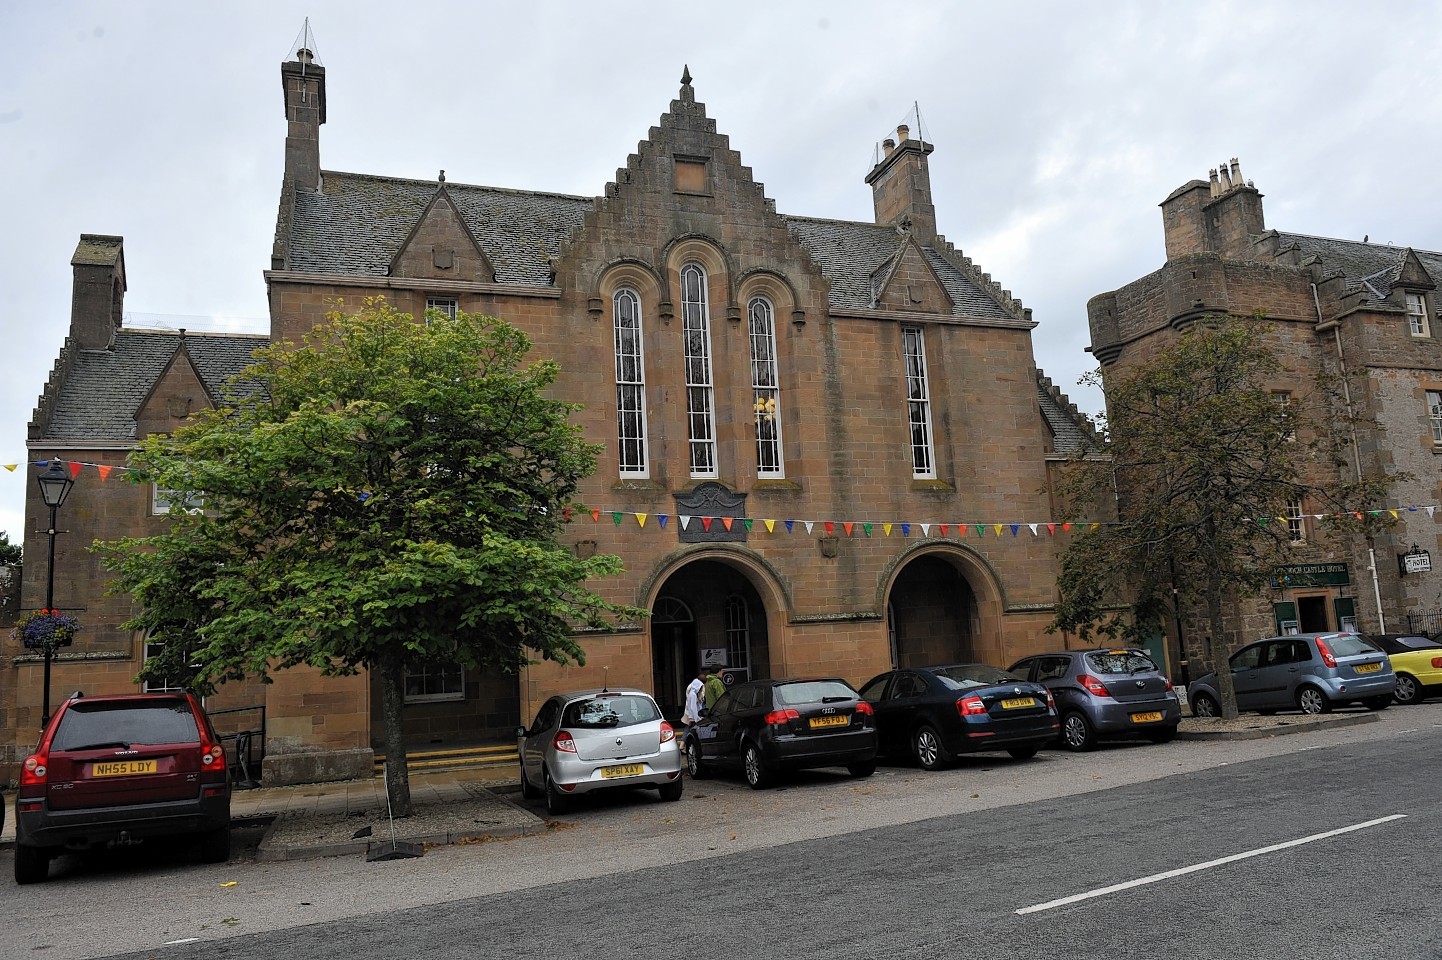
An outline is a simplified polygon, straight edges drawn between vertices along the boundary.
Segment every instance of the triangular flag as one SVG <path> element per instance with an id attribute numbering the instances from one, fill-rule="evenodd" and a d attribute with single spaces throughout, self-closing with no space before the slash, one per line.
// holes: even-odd
<path id="1" fill-rule="evenodd" d="M 1089 530 L 1094 531 L 1100 529 L 1101 523 L 1095 522 L 1090 525 Z"/>
<path id="2" fill-rule="evenodd" d="M 7 471 L 14 472 L 17 468 L 19 464 L 5 464 L 4 467 Z"/>
<path id="3" fill-rule="evenodd" d="M 97 465 L 97 469 L 100 475 L 102 482 L 106 480 L 114 468 L 109 465 Z"/>
<path id="4" fill-rule="evenodd" d="M 939 524 L 940 537 L 946 537 L 948 534 L 948 524 Z"/>
<path id="5" fill-rule="evenodd" d="M 621 522 L 623 514 L 620 512 L 612 512 L 613 525 L 619 526 Z"/>
<path id="6" fill-rule="evenodd" d="M 924 523 L 920 525 L 922 529 L 922 534 L 925 538 L 930 536 L 930 523 Z M 906 525 L 904 525 L 904 534 L 906 531 Z"/>
<path id="7" fill-rule="evenodd" d="M 1038 524 L 1032 523 L 1028 525 L 1034 537 L 1038 535 Z"/>
<path id="8" fill-rule="evenodd" d="M 709 532 L 709 531 L 713 518 L 709 517 L 702 517 L 703 530 Z"/>
<path id="9" fill-rule="evenodd" d="M 1315 521 L 1320 521 L 1324 520 L 1326 515 L 1312 515 Z"/>
<path id="10" fill-rule="evenodd" d="M 658 523 L 663 530 L 666 527 L 668 522 L 668 515 L 664 514 L 659 514 L 657 518 Z"/>
<path id="11" fill-rule="evenodd" d="M 722 518 L 724 529 L 729 532 L 731 530 L 735 518 L 727 517 Z"/>
<path id="12" fill-rule="evenodd" d="M 973 527 L 978 537 L 984 537 L 985 528 L 984 525 L 976 524 Z"/>
<path id="13" fill-rule="evenodd" d="M 830 536 L 834 534 L 834 523 L 831 521 L 824 521 L 824 528 L 827 535 Z"/>
<path id="14" fill-rule="evenodd" d="M 993 525 L 995 533 L 998 537 L 1001 535 L 1003 529 L 1003 525 L 998 523 Z"/>
<path id="15" fill-rule="evenodd" d="M 67 467 L 72 478 L 73 479 L 77 477 L 83 466 L 83 464 L 79 462 L 67 462 Z"/>
<path id="16" fill-rule="evenodd" d="M 745 527 L 748 532 L 753 529 L 754 520 L 750 518 L 745 518 L 743 521 Z"/>
<path id="17" fill-rule="evenodd" d="M 600 510 L 598 509 L 593 509 L 591 512 L 594 522 L 599 522 Z"/>
<path id="18" fill-rule="evenodd" d="M 1062 528 L 1064 532 L 1068 532 L 1071 530 L 1072 524 L 1071 522 L 1066 522 L 1062 524 Z"/>
<path id="19" fill-rule="evenodd" d="M 1360 512 L 1353 512 L 1353 516 L 1354 516 L 1356 520 L 1360 521 L 1364 518 Z"/>
<path id="20" fill-rule="evenodd" d="M 884 536 L 890 536 L 893 525 L 892 523 L 884 523 L 883 528 Z"/>
<path id="21" fill-rule="evenodd" d="M 865 536 L 870 537 L 872 534 L 873 524 L 868 522 L 863 522 L 863 528 Z"/>
<path id="22" fill-rule="evenodd" d="M 647 519 L 650 514 L 644 513 L 637 513 L 636 516 L 640 527 L 644 528 Z"/>
<path id="23" fill-rule="evenodd" d="M 1055 536 L 1056 525 L 1055 523 L 1047 523 L 1046 525 L 1050 535 Z"/>
<path id="24" fill-rule="evenodd" d="M 1399 515 L 1397 510 L 1393 509 L 1388 511 L 1393 519 L 1398 519 Z"/>
<path id="25" fill-rule="evenodd" d="M 843 529 L 848 537 L 852 536 L 854 526 L 854 522 L 843 522 Z"/>
<path id="26" fill-rule="evenodd" d="M 679 515 L 680 526 L 683 531 L 686 530 L 692 517 L 688 515 Z"/>
<path id="27" fill-rule="evenodd" d="M 767 519 L 763 521 L 768 533 L 774 533 L 775 520 Z"/>
<path id="28" fill-rule="evenodd" d="M 813 521 L 804 521 L 804 525 L 806 533 L 809 534 L 812 532 L 814 524 Z M 788 520 L 788 527 L 790 522 Z"/>
<path id="29" fill-rule="evenodd" d="M 785 520 L 784 524 L 788 533 L 792 533 L 794 530 L 794 520 Z M 807 532 L 810 533 L 810 524 L 807 522 L 806 528 Z"/>
<path id="30" fill-rule="evenodd" d="M 1018 535 L 1019 524 L 1010 524 L 1010 529 L 1014 537 Z"/>
<path id="31" fill-rule="evenodd" d="M 1435 506 L 1428 505 L 1426 508 L 1429 518 L 1434 518 Z"/>

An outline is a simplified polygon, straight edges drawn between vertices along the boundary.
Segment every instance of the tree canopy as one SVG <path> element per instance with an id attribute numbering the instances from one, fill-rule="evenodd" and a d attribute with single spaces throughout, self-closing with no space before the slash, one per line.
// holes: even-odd
<path id="1" fill-rule="evenodd" d="M 410 809 L 401 720 L 405 668 L 430 661 L 512 672 L 534 657 L 585 662 L 576 631 L 604 629 L 645 612 L 609 603 L 586 584 L 621 571 L 615 556 L 579 557 L 557 541 L 579 481 L 593 471 L 597 449 L 569 419 L 576 406 L 546 396 L 559 371 L 554 361 L 525 362 L 531 345 L 523 333 L 497 319 L 459 313 L 453 320 L 433 312 L 423 325 L 376 298 L 351 315 L 335 314 L 300 343 L 264 347 L 226 405 L 201 413 L 172 436 L 147 437 L 131 457 L 141 479 L 173 492 L 171 502 L 190 506 L 164 534 L 96 545 L 115 576 L 114 588 L 132 594 L 141 612 L 127 625 L 166 645 L 143 673 L 156 678 L 193 672 L 198 687 L 305 663 L 334 676 L 369 668 L 381 677 L 391 798 L 401 816 Z"/>
<path id="2" fill-rule="evenodd" d="M 22 546 L 11 542 L 6 531 L 0 531 L 0 566 L 15 566 L 22 564 Z"/>
<path id="3" fill-rule="evenodd" d="M 1222 611 L 1227 598 L 1255 596 L 1267 587 L 1294 536 L 1288 518 L 1300 519 L 1302 502 L 1312 505 L 1308 512 L 1332 515 L 1334 527 L 1383 524 L 1368 511 L 1380 503 L 1391 480 L 1348 475 L 1346 411 L 1334 379 L 1290 380 L 1270 339 L 1273 329 L 1259 317 L 1200 322 L 1173 345 L 1121 375 L 1105 377 L 1107 457 L 1073 465 L 1063 483 L 1062 497 L 1083 513 L 1116 506 L 1119 521 L 1084 530 L 1073 539 L 1062 558 L 1056 629 L 1136 643 L 1157 632 L 1165 614 L 1183 617 L 1199 609 L 1204 619 L 1186 633 L 1194 660 L 1221 666 L 1230 652 Z M 1228 669 L 1218 670 L 1224 716 L 1237 715 Z"/>

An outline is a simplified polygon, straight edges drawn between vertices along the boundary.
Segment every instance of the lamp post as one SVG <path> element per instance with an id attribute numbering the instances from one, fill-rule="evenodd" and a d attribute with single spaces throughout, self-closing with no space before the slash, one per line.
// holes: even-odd
<path id="1" fill-rule="evenodd" d="M 56 524 L 57 511 L 64 503 L 75 482 L 57 457 L 52 459 L 47 469 L 37 477 L 43 501 L 49 508 L 47 587 L 46 591 L 45 612 L 54 616 L 54 584 Z M 52 638 L 44 644 L 44 680 L 42 730 L 48 724 L 50 717 L 51 666 L 56 646 Z"/>

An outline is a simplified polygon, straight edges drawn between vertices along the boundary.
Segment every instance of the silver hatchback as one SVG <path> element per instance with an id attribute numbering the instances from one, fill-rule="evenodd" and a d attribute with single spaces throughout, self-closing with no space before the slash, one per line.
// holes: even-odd
<path id="1" fill-rule="evenodd" d="M 1387 655 L 1361 636 L 1348 633 L 1306 633 L 1265 639 L 1243 647 L 1230 658 L 1231 677 L 1239 710 L 1273 714 L 1279 710 L 1298 709 L 1307 714 L 1326 713 L 1339 703 L 1360 702 L 1374 711 L 1389 706 L 1395 686 L 1395 675 Z M 1204 717 L 1219 715 L 1220 696 L 1215 671 L 1195 680 L 1187 687 L 1193 715 Z"/>
<path id="2" fill-rule="evenodd" d="M 677 801 L 683 794 L 682 759 L 677 735 L 650 694 L 637 690 L 602 690 L 578 691 L 552 697 L 543 704 L 531 726 L 517 729 L 521 793 L 528 800 L 544 796 L 549 813 L 555 815 L 569 809 L 573 797 L 601 790 L 637 786 L 658 788 L 662 800 Z"/>

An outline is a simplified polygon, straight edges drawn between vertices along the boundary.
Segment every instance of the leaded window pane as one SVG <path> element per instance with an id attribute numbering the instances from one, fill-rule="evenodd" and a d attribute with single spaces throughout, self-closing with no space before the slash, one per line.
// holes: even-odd
<path id="1" fill-rule="evenodd" d="M 613 295 L 613 304 L 618 444 L 618 467 L 621 474 L 634 476 L 647 474 L 644 368 L 640 300 L 634 291 L 622 288 Z"/>

